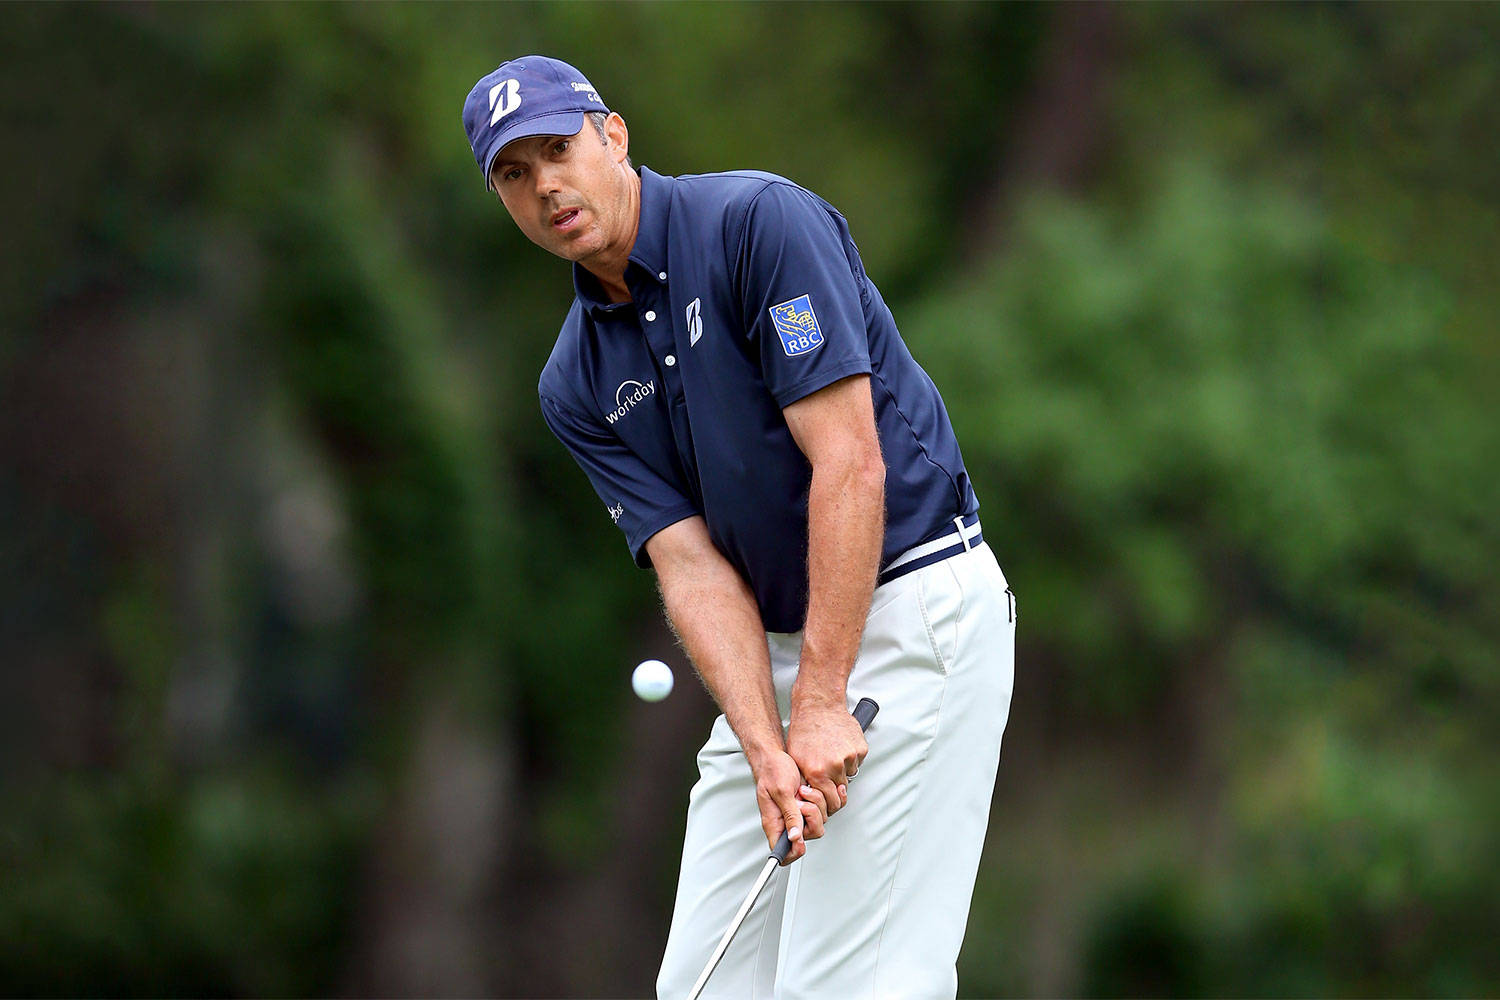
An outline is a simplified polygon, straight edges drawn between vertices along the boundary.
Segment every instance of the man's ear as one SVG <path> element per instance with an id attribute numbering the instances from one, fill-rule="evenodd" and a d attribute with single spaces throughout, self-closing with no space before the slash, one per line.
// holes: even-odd
<path id="1" fill-rule="evenodd" d="M 629 137 L 628 128 L 623 118 L 617 113 L 611 112 L 605 124 L 605 129 L 611 149 L 617 162 L 623 162 L 628 156 Z"/>

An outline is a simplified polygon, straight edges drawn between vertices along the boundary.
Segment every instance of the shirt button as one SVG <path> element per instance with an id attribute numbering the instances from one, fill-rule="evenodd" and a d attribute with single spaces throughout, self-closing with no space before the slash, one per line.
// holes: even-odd
<path id="1" fill-rule="evenodd" d="M 676 364 L 676 358 L 672 355 L 667 355 L 664 359 L 665 366 L 671 367 Z"/>
<path id="2" fill-rule="evenodd" d="M 659 273 L 659 279 L 663 281 L 667 280 L 667 272 L 663 271 Z"/>
<path id="3" fill-rule="evenodd" d="M 651 310 L 647 310 L 644 315 L 644 317 L 648 322 L 656 320 L 656 315 L 655 311 Z"/>

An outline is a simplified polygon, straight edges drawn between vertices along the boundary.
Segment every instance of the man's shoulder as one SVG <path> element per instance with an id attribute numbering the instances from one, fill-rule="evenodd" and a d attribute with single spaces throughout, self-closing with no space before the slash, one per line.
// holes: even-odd
<path id="1" fill-rule="evenodd" d="M 684 209 L 683 214 L 698 233 L 704 231 L 704 227 L 720 233 L 728 246 L 737 246 L 750 225 L 750 220 L 760 215 L 783 222 L 790 217 L 798 217 L 807 212 L 821 212 L 836 216 L 838 211 L 812 191 L 783 176 L 766 171 L 748 169 L 674 176 L 674 203 Z"/>
<path id="2" fill-rule="evenodd" d="M 794 182 L 783 176 L 771 172 L 753 169 L 739 169 L 726 171 L 676 175 L 672 178 L 677 184 L 695 192 L 707 194 L 743 191 L 752 194 L 757 193 L 769 184 L 786 184 L 796 186 Z"/>
<path id="3" fill-rule="evenodd" d="M 800 192 L 804 196 L 817 197 L 809 191 L 786 177 L 766 171 L 745 169 L 710 173 L 677 175 L 674 179 L 677 197 L 694 209 L 717 206 L 727 209 L 747 207 L 769 189 Z"/>

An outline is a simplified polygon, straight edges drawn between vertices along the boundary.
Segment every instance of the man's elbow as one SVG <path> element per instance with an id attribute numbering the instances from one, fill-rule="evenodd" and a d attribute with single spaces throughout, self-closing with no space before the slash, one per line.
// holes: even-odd
<path id="1" fill-rule="evenodd" d="M 852 446 L 835 452 L 828 462 L 814 466 L 814 477 L 826 470 L 830 479 L 839 482 L 844 488 L 864 495 L 883 496 L 886 476 L 886 466 L 878 444 L 872 443 L 867 446 Z"/>
<path id="2" fill-rule="evenodd" d="M 861 462 L 859 467 L 861 480 L 869 491 L 883 496 L 887 469 L 878 444 L 862 453 Z"/>
<path id="3" fill-rule="evenodd" d="M 645 544 L 646 551 L 659 577 L 673 577 L 700 572 L 722 558 L 714 547 L 701 516 L 692 516 L 670 525 L 654 534 Z"/>

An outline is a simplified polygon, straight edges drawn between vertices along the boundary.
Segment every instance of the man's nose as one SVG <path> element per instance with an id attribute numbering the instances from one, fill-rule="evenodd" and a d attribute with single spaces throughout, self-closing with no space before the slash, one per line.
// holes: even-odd
<path id="1" fill-rule="evenodd" d="M 534 171 L 534 175 L 537 196 L 544 199 L 561 192 L 560 174 L 554 165 L 548 164 L 538 165 Z"/>

